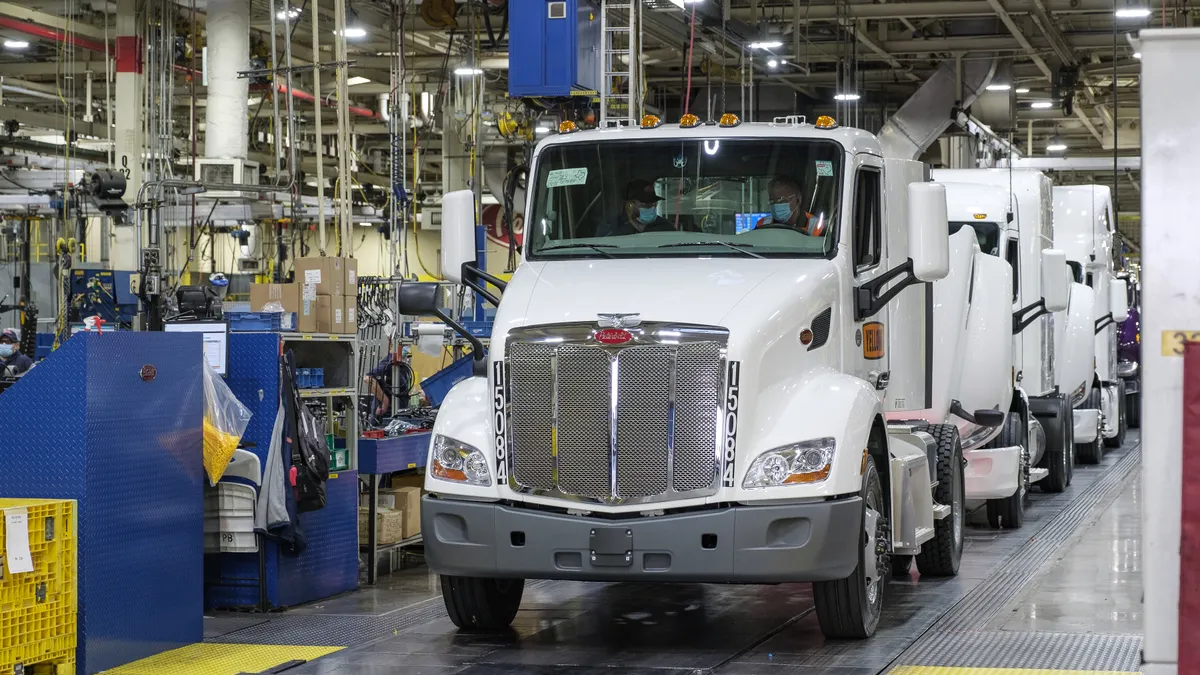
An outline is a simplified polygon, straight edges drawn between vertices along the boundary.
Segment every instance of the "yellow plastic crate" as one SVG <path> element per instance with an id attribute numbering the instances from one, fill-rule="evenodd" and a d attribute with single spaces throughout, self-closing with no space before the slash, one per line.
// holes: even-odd
<path id="1" fill-rule="evenodd" d="M 49 673 L 64 675 L 73 672 L 77 634 L 77 539 L 76 502 L 67 500 L 0 499 L 0 673 L 13 673 L 17 664 L 21 664 L 27 673 Z M 7 570 L 6 536 L 3 509 L 25 507 L 28 511 L 29 544 L 34 569 L 31 573 L 12 574 Z"/>

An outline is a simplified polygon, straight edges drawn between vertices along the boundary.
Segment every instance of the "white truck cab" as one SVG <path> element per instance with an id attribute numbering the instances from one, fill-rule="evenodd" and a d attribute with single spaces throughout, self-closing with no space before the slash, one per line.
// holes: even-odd
<path id="1" fill-rule="evenodd" d="M 1079 398 L 1075 415 L 1075 441 L 1080 462 L 1099 463 L 1105 446 L 1118 447 L 1123 443 L 1126 429 L 1124 383 L 1117 373 L 1117 324 L 1126 318 L 1128 309 L 1126 280 L 1117 278 L 1113 256 L 1113 238 L 1114 222 L 1110 187 L 1099 185 L 1055 186 L 1054 191 L 1055 245 L 1065 252 L 1072 270 L 1080 308 L 1072 307 L 1072 333 L 1062 335 L 1073 375 L 1069 385 L 1083 379 L 1083 389 L 1073 389 L 1073 396 Z M 1085 343 L 1092 349 L 1077 350 L 1077 346 Z M 1082 306 L 1090 299 L 1091 307 Z"/>
<path id="2" fill-rule="evenodd" d="M 996 476 L 996 462 L 978 462 L 979 468 L 968 465 L 968 498 L 986 499 L 989 522 L 996 527 L 1019 527 L 1022 522 L 1024 495 L 1033 482 L 1052 492 L 1062 492 L 1070 483 L 1073 463 L 1072 418 L 1067 400 L 1056 388 L 1055 369 L 1054 326 L 1070 302 L 1065 254 L 1054 249 L 1053 224 L 1050 211 L 1052 190 L 1048 177 L 1033 170 L 954 169 L 933 171 L 934 178 L 946 185 L 951 233 L 970 228 L 974 230 L 983 251 L 1007 262 L 1014 274 L 1007 291 L 1011 309 L 1012 375 L 1014 390 L 1005 427 L 989 448 L 998 451 L 1013 445 L 1023 447 L 1016 490 L 1009 489 L 1007 462 L 1000 465 L 1006 469 Z M 980 460 L 995 458 L 976 452 Z"/>
<path id="3" fill-rule="evenodd" d="M 944 191 L 917 161 L 887 158 L 874 135 L 820 118 L 814 126 L 797 117 L 744 125 L 728 114 L 717 124 L 676 124 L 560 133 L 539 143 L 531 161 L 523 261 L 507 285 L 480 273 L 474 263 L 474 219 L 469 195 L 448 194 L 443 205 L 443 271 L 499 302 L 487 356 L 478 350 L 479 376 L 462 381 L 446 397 L 434 427 L 422 513 L 427 562 L 441 577 L 448 614 L 463 629 L 507 626 L 517 611 L 525 578 L 760 583 L 812 581 L 821 628 L 829 637 L 870 637 L 878 621 L 891 568 L 906 569 L 914 558 L 922 575 L 956 575 L 963 545 L 964 485 L 961 441 L 955 424 L 928 424 L 919 413 L 933 408 L 933 283 L 952 271 Z M 402 314 L 438 314 L 437 286 L 407 283 L 399 289 Z M 485 285 L 490 281 L 504 292 L 499 299 Z"/>

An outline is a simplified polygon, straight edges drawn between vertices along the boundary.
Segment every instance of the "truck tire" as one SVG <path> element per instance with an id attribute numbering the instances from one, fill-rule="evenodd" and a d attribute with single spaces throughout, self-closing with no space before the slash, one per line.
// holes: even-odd
<path id="1" fill-rule="evenodd" d="M 1127 428 L 1136 429 L 1140 428 L 1140 412 L 1141 390 L 1133 392 L 1127 392 L 1125 402 L 1125 416 Z"/>
<path id="2" fill-rule="evenodd" d="M 829 639 L 864 639 L 873 635 L 880 619 L 888 565 L 886 550 L 889 531 L 886 522 L 886 502 L 880 478 L 873 459 L 868 456 L 860 494 L 863 507 L 863 530 L 861 534 L 863 545 L 859 549 L 859 562 L 850 576 L 840 580 L 813 582 L 813 589 L 815 607 L 821 631 Z M 875 523 L 873 535 L 867 529 L 872 519 Z M 873 567 L 873 574 L 867 573 Z"/>
<path id="3" fill-rule="evenodd" d="M 1111 448 L 1118 448 L 1122 446 L 1125 439 L 1127 427 L 1127 398 L 1125 392 L 1125 382 L 1118 379 L 1116 400 L 1117 406 L 1117 426 L 1118 430 L 1116 435 L 1110 438 L 1104 438 L 1104 446 Z"/>
<path id="4" fill-rule="evenodd" d="M 1001 433 L 992 443 L 992 447 L 1010 447 L 1015 445 L 1022 447 L 1017 491 L 1009 497 L 988 500 L 986 505 L 987 517 L 991 527 L 999 529 L 1016 529 L 1022 527 L 1024 504 L 1029 486 L 1029 461 L 1026 425 L 1021 414 L 1009 412 Z"/>
<path id="5" fill-rule="evenodd" d="M 1098 433 L 1096 437 L 1092 442 L 1076 443 L 1077 460 L 1082 464 L 1094 465 L 1099 463 L 1103 457 L 1103 449 L 1102 434 Z M 1101 406 L 1101 394 L 1099 386 L 1093 386 L 1089 396 L 1079 408 L 1100 410 Z"/>
<path id="6" fill-rule="evenodd" d="M 1056 415 L 1039 416 L 1039 420 L 1044 428 L 1046 437 L 1046 448 L 1042 459 L 1038 465 L 1049 470 L 1049 475 L 1038 483 L 1042 490 L 1051 493 L 1062 493 L 1071 482 L 1074 456 L 1073 419 L 1072 409 L 1064 395 L 1055 395 L 1053 401 Z"/>
<path id="7" fill-rule="evenodd" d="M 506 579 L 467 577 L 442 575 L 440 579 L 445 607 L 452 622 L 460 629 L 471 631 L 491 631 L 503 629 L 510 625 L 519 608 L 523 593 L 524 579 Z"/>
<path id="8" fill-rule="evenodd" d="M 938 484 L 933 493 L 933 501 L 938 504 L 951 506 L 951 516 L 934 521 L 935 536 L 932 540 L 925 542 L 916 557 L 918 571 L 924 576 L 955 576 L 958 571 L 964 542 L 965 510 L 964 462 L 958 429 L 953 425 L 929 425 L 925 430 L 937 441 L 937 470 Z"/>

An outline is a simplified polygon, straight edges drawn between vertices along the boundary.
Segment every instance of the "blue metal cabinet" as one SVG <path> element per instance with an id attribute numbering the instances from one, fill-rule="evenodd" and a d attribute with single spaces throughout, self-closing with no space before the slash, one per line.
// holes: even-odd
<path id="1" fill-rule="evenodd" d="M 517 97 L 563 97 L 579 90 L 596 90 L 600 81 L 600 56 L 601 42 L 599 10 L 589 0 L 522 0 L 509 3 L 509 95 Z"/>

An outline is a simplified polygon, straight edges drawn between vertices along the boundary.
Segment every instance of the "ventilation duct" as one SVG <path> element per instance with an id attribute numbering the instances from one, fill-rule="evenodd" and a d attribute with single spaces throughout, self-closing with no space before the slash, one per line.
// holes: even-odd
<path id="1" fill-rule="evenodd" d="M 248 117 L 247 112 L 249 79 L 237 77 L 239 72 L 249 70 L 250 30 L 250 3 L 245 0 L 208 0 L 206 61 L 207 75 L 207 93 L 205 141 L 205 157 L 215 159 L 245 159 L 247 155 L 248 135 Z"/>
<path id="2" fill-rule="evenodd" d="M 935 142 L 953 122 L 952 116 L 955 107 L 966 108 L 973 103 L 995 76 L 997 60 L 982 61 L 964 61 L 962 65 L 962 94 L 960 103 L 958 80 L 955 67 L 946 62 L 914 93 L 884 125 L 878 136 L 886 156 L 907 159 L 916 159 Z"/>

